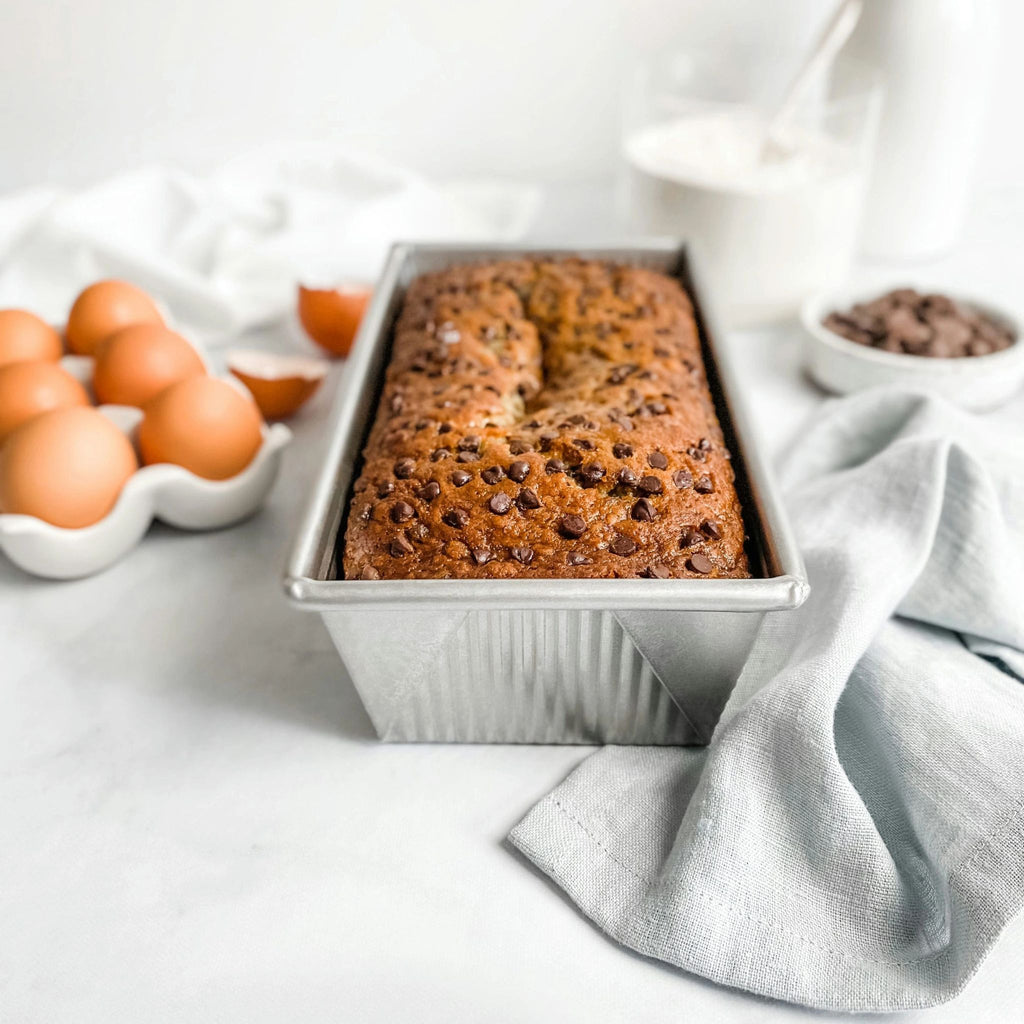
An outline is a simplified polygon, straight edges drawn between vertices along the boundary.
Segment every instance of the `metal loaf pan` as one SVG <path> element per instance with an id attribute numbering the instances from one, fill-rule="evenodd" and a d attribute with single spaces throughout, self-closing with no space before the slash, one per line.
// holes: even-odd
<path id="1" fill-rule="evenodd" d="M 324 461 L 290 555 L 284 583 L 291 601 L 321 614 L 381 739 L 394 741 L 663 744 L 707 743 L 765 613 L 799 607 L 808 592 L 805 569 L 739 395 L 729 347 L 721 344 L 688 246 L 665 242 L 629 247 L 528 247 L 517 245 L 396 244 L 392 249 L 363 322 L 332 413 Z M 679 277 L 693 299 L 718 416 L 731 451 L 748 530 L 753 579 L 597 580 L 579 579 L 348 581 L 337 578 L 336 546 L 367 433 L 373 421 L 390 352 L 392 329 L 409 283 L 419 275 L 469 261 L 526 256 L 594 258 L 650 268 Z"/>

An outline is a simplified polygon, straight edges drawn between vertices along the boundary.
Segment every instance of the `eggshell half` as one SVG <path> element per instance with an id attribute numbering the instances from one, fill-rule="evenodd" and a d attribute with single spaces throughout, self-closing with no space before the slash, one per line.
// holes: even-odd
<path id="1" fill-rule="evenodd" d="M 298 288 L 298 315 L 304 330 L 311 339 L 332 354 L 344 357 L 348 355 L 371 296 L 371 289 L 362 284 L 347 284 L 331 289 L 311 289 L 300 284 Z"/>
<path id="2" fill-rule="evenodd" d="M 329 368 L 325 360 L 300 356 L 288 356 L 254 350 L 232 350 L 227 353 L 226 361 L 228 368 L 249 390 L 263 415 L 269 419 L 281 419 L 294 414 L 318 389 Z"/>

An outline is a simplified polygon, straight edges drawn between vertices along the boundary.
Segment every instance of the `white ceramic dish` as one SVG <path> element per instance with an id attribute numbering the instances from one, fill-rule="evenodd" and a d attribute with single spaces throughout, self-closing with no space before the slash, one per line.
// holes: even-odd
<path id="1" fill-rule="evenodd" d="M 938 291 L 1012 329 L 1018 339 L 1010 348 L 989 355 L 957 358 L 933 358 L 886 352 L 850 341 L 823 326 L 822 321 L 830 312 L 848 309 L 856 303 L 869 301 L 886 292 L 886 287 L 821 293 L 806 300 L 801 308 L 801 319 L 805 332 L 805 365 L 810 376 L 828 391 L 844 394 L 882 385 L 900 385 L 921 388 L 937 393 L 963 408 L 978 411 L 994 408 L 1012 398 L 1024 383 L 1024 341 L 1021 337 L 1021 320 L 1007 311 L 965 295 L 951 294 L 948 290 L 917 285 L 919 292 Z"/>
<path id="2" fill-rule="evenodd" d="M 136 547 L 155 518 L 184 530 L 209 530 L 225 527 L 254 513 L 263 502 L 277 477 L 282 451 L 291 439 L 291 431 L 281 423 L 263 427 L 263 442 L 252 462 L 238 475 L 223 481 L 206 480 L 179 466 L 164 464 L 142 466 L 128 481 L 110 513 L 94 525 L 79 529 L 60 528 L 28 515 L 0 514 L 0 551 L 26 572 L 53 579 L 69 579 L 90 575 L 108 567 Z M 98 408 L 137 445 L 135 434 L 143 412 L 134 406 L 103 405 Z M 91 391 L 92 357 L 64 356 L 60 364 Z M 232 375 L 221 378 L 248 396 L 248 391 Z M 205 354 L 199 345 L 195 346 L 209 368 Z"/>

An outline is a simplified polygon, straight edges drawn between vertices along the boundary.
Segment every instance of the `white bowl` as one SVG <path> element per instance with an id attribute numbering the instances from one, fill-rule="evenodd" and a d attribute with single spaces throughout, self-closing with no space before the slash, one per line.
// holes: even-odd
<path id="1" fill-rule="evenodd" d="M 1011 329 L 1018 340 L 1007 349 L 987 355 L 952 358 L 935 358 L 888 352 L 853 342 L 826 328 L 822 322 L 830 312 L 847 310 L 857 303 L 870 301 L 889 290 L 885 287 L 821 293 L 811 297 L 802 304 L 801 320 L 806 332 L 805 365 L 811 377 L 826 390 L 844 394 L 882 385 L 902 385 L 932 391 L 963 408 L 976 411 L 994 408 L 1010 399 L 1024 383 L 1024 341 L 1021 337 L 1021 321 L 1007 311 L 970 297 L 922 285 L 909 285 L 924 293 L 939 292 Z"/>

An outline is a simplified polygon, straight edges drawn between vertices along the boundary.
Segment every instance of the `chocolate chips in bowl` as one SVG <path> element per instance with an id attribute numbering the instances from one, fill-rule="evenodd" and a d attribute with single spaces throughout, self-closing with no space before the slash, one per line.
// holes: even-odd
<path id="1" fill-rule="evenodd" d="M 805 302 L 800 316 L 807 333 L 806 364 L 809 375 L 826 390 L 843 394 L 881 385 L 901 385 L 935 392 L 966 409 L 989 409 L 1011 398 L 1024 382 L 1024 344 L 1019 343 L 1019 321 L 1009 313 L 986 303 L 923 288 L 901 287 L 883 293 L 818 295 Z"/>
<path id="2" fill-rule="evenodd" d="M 899 288 L 867 302 L 856 303 L 850 309 L 831 311 L 822 321 L 824 327 L 851 341 L 888 352 L 934 358 L 957 358 L 985 356 L 1008 348 L 1016 342 L 1015 332 L 1003 323 L 946 295 L 936 293 L 922 294 L 913 288 Z"/>

